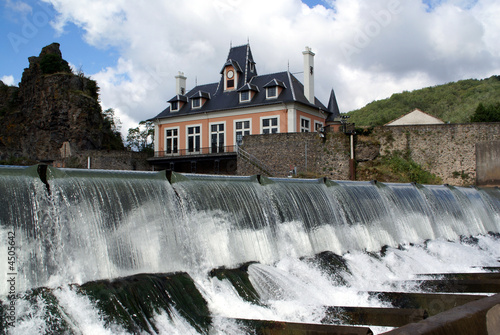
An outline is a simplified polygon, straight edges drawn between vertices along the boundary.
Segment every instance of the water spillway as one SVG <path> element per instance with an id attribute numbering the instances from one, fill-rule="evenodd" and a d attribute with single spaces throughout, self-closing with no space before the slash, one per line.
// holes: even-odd
<path id="1" fill-rule="evenodd" d="M 79 317 L 91 318 L 101 333 L 161 333 L 184 332 L 200 333 L 209 327 L 186 311 L 179 299 L 168 302 L 170 309 L 158 302 L 143 322 L 130 317 L 116 317 L 105 320 L 106 311 L 119 309 L 119 305 L 105 306 L 95 302 L 109 289 L 87 289 L 90 285 L 113 280 L 116 286 L 134 281 L 116 282 L 120 277 L 155 283 L 148 292 L 133 290 L 131 296 L 144 295 L 150 297 L 167 288 L 166 281 L 176 276 L 167 274 L 189 274 L 205 300 L 212 326 L 222 332 L 239 328 L 216 317 L 321 322 L 323 306 L 355 304 L 377 304 L 368 295 L 358 294 L 356 290 L 388 289 L 382 282 L 398 277 L 398 271 L 442 272 L 447 269 L 465 271 L 472 266 L 495 266 L 499 256 L 495 251 L 499 244 L 495 234 L 500 232 L 500 190 L 426 185 L 266 178 L 257 176 L 237 177 L 172 174 L 168 177 L 165 172 L 130 172 L 60 169 L 35 165 L 34 167 L 0 167 L 0 237 L 5 247 L 0 248 L 0 299 L 7 302 L 12 286 L 7 280 L 15 276 L 15 293 L 32 292 L 30 298 L 19 298 L 16 304 L 16 325 L 4 326 L 13 334 L 23 326 L 34 326 L 36 318 L 28 318 L 30 308 L 39 312 L 37 321 L 49 329 L 47 311 L 59 310 L 57 327 L 84 333 Z M 238 267 L 246 263 L 244 283 L 251 285 L 262 302 L 255 304 L 236 294 L 225 278 L 207 275 L 214 269 Z M 349 285 L 340 285 L 313 260 L 315 256 L 325 252 L 342 255 L 348 269 L 342 279 Z M 452 252 L 468 255 L 470 262 L 462 259 L 441 264 Z M 391 259 L 369 255 L 380 251 L 382 247 L 390 248 Z M 8 263 L 10 240 L 14 246 L 15 262 Z M 477 244 L 461 243 L 464 237 L 476 236 Z M 79 310 L 68 311 L 72 303 L 79 304 Z M 373 272 L 385 274 L 375 280 Z M 135 315 L 138 311 L 128 311 L 125 315 Z M 169 297 L 182 296 L 170 292 Z M 291 309 L 287 302 L 295 304 Z"/>

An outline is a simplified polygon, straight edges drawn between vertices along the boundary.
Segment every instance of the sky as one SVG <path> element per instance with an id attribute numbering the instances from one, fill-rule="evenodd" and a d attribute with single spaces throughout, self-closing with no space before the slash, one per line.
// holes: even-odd
<path id="1" fill-rule="evenodd" d="M 250 43 L 258 73 L 265 74 L 289 70 L 302 80 L 303 62 L 302 52 L 308 45 L 315 54 L 315 95 L 327 105 L 330 91 L 334 89 L 341 112 L 346 112 L 362 107 L 372 101 L 386 98 L 397 93 L 469 78 L 482 79 L 500 73 L 500 1 L 494 0 L 210 0 L 0 0 L 0 78 L 5 84 L 17 86 L 30 56 L 38 56 L 43 47 L 54 42 L 60 43 L 63 56 L 76 71 L 81 71 L 97 81 L 100 88 L 100 99 L 103 109 L 113 108 L 122 123 L 122 131 L 125 135 L 128 128 L 135 127 L 139 121 L 154 117 L 168 106 L 167 101 L 175 95 L 175 76 L 181 70 L 187 78 L 187 88 L 218 81 L 230 47 Z"/>

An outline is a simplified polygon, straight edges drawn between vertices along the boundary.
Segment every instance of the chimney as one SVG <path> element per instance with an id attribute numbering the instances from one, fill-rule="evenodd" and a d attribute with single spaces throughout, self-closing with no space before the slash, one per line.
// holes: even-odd
<path id="1" fill-rule="evenodd" d="M 184 73 L 179 71 L 177 76 L 175 76 L 176 82 L 176 95 L 185 95 L 186 93 L 186 79 L 187 79 L 184 75 Z"/>
<path id="2" fill-rule="evenodd" d="M 304 94 L 308 101 L 313 104 L 315 103 L 314 90 L 314 57 L 315 55 L 308 46 L 303 52 L 304 58 Z"/>

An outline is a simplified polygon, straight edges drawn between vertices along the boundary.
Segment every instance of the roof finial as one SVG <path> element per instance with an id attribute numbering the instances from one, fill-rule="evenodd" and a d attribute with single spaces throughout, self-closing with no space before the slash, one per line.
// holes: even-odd
<path id="1" fill-rule="evenodd" d="M 290 72 L 290 64 L 288 59 L 287 67 L 287 71 Z"/>
<path id="2" fill-rule="evenodd" d="M 230 48 L 232 48 L 232 40 L 230 40 Z"/>
<path id="3" fill-rule="evenodd" d="M 249 45 L 249 36 L 247 36 L 247 45 Z"/>

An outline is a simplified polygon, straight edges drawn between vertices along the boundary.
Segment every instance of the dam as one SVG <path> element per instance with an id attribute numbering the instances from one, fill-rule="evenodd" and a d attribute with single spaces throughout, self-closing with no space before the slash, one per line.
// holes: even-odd
<path id="1" fill-rule="evenodd" d="M 43 165 L 27 167 L 0 167 L 0 240 L 0 298 L 2 305 L 0 329 L 7 334 L 243 334 L 266 328 L 268 321 L 318 326 L 317 333 L 333 333 L 320 327 L 349 325 L 350 331 L 380 334 L 399 327 L 345 321 L 346 307 L 359 308 L 389 308 L 395 305 L 376 292 L 425 292 L 420 276 L 430 280 L 448 273 L 495 273 L 500 256 L 500 191 L 495 188 L 454 187 L 447 185 L 429 185 L 278 178 L 221 176 L 152 172 L 59 169 Z M 485 296 L 493 292 L 473 292 Z"/>

